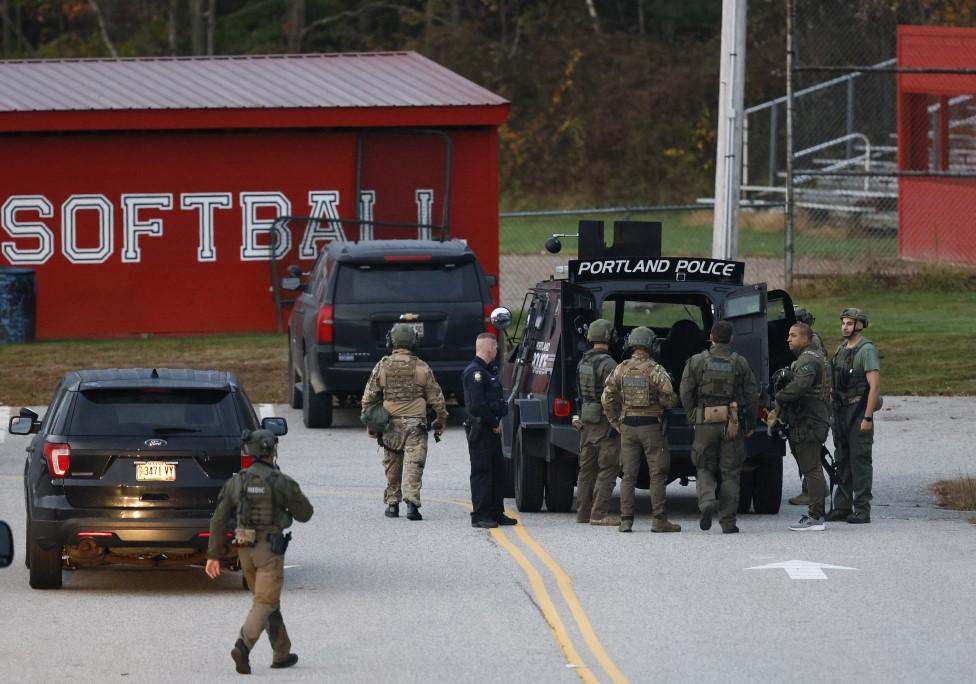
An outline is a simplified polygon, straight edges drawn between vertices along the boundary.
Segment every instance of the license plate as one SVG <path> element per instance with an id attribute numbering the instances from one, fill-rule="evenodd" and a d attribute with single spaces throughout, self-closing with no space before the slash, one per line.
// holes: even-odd
<path id="1" fill-rule="evenodd" d="M 424 322 L 413 322 L 404 324 L 411 327 L 415 332 L 416 336 L 418 340 L 423 339 L 424 335 Z"/>
<path id="2" fill-rule="evenodd" d="M 175 481 L 176 477 L 176 465 L 172 463 L 159 462 L 136 463 L 136 477 L 137 481 Z"/>

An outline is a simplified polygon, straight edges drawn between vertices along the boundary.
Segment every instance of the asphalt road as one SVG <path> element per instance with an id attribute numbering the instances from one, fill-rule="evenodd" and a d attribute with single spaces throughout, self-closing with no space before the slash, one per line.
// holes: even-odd
<path id="1" fill-rule="evenodd" d="M 976 398 L 941 399 L 889 398 L 877 422 L 875 505 L 871 525 L 831 524 L 825 533 L 792 533 L 786 527 L 804 511 L 784 503 L 779 516 L 741 516 L 739 536 L 698 531 L 693 487 L 669 486 L 671 517 L 685 527 L 681 534 L 651 535 L 647 492 L 639 492 L 635 534 L 575 524 L 572 514 L 525 514 L 520 527 L 490 532 L 470 528 L 467 513 L 467 459 L 463 435 L 455 420 L 441 444 L 432 444 L 424 484 L 423 523 L 383 518 L 383 476 L 379 455 L 350 412 L 338 412 L 337 428 L 305 431 L 297 412 L 277 406 L 274 413 L 288 417 L 291 432 L 281 442 L 280 466 L 300 481 L 317 509 L 312 522 L 298 526 L 288 555 L 283 610 L 300 663 L 290 670 L 270 670 L 271 651 L 265 640 L 252 653 L 253 678 L 287 681 L 374 682 L 676 682 L 829 681 L 843 678 L 863 682 L 971 681 L 976 664 L 971 635 L 976 624 L 976 528 L 964 514 L 937 509 L 926 485 L 941 478 L 975 474 Z M 0 682 L 152 682 L 237 680 L 228 653 L 250 602 L 235 573 L 210 582 L 201 570 L 102 569 L 67 572 L 62 591 L 31 591 L 23 563 L 23 438 L 0 434 L 0 516 L 14 527 L 18 559 L 0 574 Z M 822 570 L 808 565 L 752 569 L 792 561 L 841 566 Z M 784 499 L 799 490 L 789 461 Z"/>

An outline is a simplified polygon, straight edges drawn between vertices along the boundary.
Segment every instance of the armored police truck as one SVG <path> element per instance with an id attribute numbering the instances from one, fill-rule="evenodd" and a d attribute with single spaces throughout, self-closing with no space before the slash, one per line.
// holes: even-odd
<path id="1" fill-rule="evenodd" d="M 612 246 L 606 246 L 602 221 L 580 221 L 578 258 L 569 261 L 566 277 L 540 282 L 526 293 L 519 329 L 501 372 L 510 410 L 503 423 L 503 447 L 519 511 L 540 511 L 544 501 L 549 511 L 570 511 L 578 468 L 579 434 L 570 423 L 580 407 L 575 369 L 585 349 L 587 324 L 600 317 L 612 321 L 616 335 L 609 348 L 619 363 L 623 357 L 626 336 L 636 326 L 647 326 L 657 334 L 652 355 L 670 374 L 676 393 L 685 365 L 691 356 L 707 348 L 708 332 L 715 321 L 726 319 L 734 325 L 733 349 L 747 359 L 761 387 L 760 413 L 768 405 L 768 384 L 772 373 L 793 361 L 785 339 L 794 320 L 792 301 L 785 291 L 768 291 L 765 283 L 744 285 L 744 263 L 706 258 L 661 256 L 661 223 L 623 221 L 614 223 Z M 747 440 L 747 460 L 742 472 L 740 512 L 775 513 L 780 509 L 785 442 L 767 434 L 763 426 Z M 693 432 L 680 405 L 665 413 L 667 439 L 671 452 L 670 480 L 686 485 L 695 472 L 690 456 Z M 645 463 L 637 487 L 648 488 L 649 480 Z M 758 416 L 747 416 L 746 427 L 756 425 Z M 553 252 L 559 242 L 551 239 L 546 246 Z"/>

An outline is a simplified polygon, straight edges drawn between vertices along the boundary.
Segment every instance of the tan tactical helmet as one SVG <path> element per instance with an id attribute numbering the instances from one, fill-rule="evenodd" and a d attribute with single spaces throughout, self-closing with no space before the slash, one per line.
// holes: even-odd
<path id="1" fill-rule="evenodd" d="M 869 324 L 867 316 L 861 309 L 854 307 L 850 307 L 843 310 L 840 315 L 840 319 L 849 318 L 862 323 L 863 330 L 867 328 Z"/>
<path id="2" fill-rule="evenodd" d="M 416 331 L 412 326 L 402 323 L 396 323 L 391 329 L 389 335 L 389 341 L 391 346 L 395 349 L 399 348 L 410 349 L 415 346 L 417 338 Z"/>
<path id="3" fill-rule="evenodd" d="M 613 335 L 613 324 L 608 320 L 600 318 L 595 320 L 589 324 L 587 331 L 587 340 L 592 343 L 610 343 Z"/>
<path id="4" fill-rule="evenodd" d="M 644 326 L 640 326 L 633 329 L 630 333 L 627 340 L 627 347 L 642 347 L 651 350 L 655 337 L 655 333 L 649 328 Z"/>

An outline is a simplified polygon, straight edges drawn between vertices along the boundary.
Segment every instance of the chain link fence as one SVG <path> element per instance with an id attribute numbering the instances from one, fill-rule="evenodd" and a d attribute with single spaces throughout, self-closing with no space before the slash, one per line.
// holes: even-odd
<path id="1" fill-rule="evenodd" d="M 976 9 L 948 0 L 859 0 L 785 0 L 790 17 L 788 38 L 792 47 L 791 92 L 770 101 L 751 104 L 745 111 L 739 256 L 746 264 L 746 280 L 786 288 L 800 280 L 868 270 L 883 273 L 911 272 L 929 263 L 976 266 L 976 44 Z M 668 207 L 632 207 L 554 212 L 511 212 L 501 214 L 501 302 L 517 310 L 528 287 L 550 276 L 575 253 L 575 241 L 566 238 L 560 255 L 548 255 L 542 244 L 553 233 L 575 233 L 579 219 L 662 221 L 665 255 L 711 255 L 712 209 L 706 203 Z M 788 194 L 793 201 L 790 213 L 783 211 Z M 792 169 L 788 168 L 788 149 L 792 149 Z"/>
<path id="2" fill-rule="evenodd" d="M 825 0 L 792 0 L 791 5 L 792 81 L 792 127 L 784 127 L 783 136 L 792 137 L 793 167 L 789 178 L 773 157 L 779 146 L 787 147 L 778 130 L 789 103 L 784 101 L 750 109 L 749 195 L 763 197 L 785 180 L 792 190 L 792 243 L 787 237 L 787 280 L 863 270 L 900 271 L 925 263 L 976 264 L 976 232 L 970 219 L 976 184 L 976 97 L 976 33 L 957 30 L 972 25 L 974 14 L 939 10 L 952 3 Z M 760 149 L 754 129 L 765 131 L 766 165 L 760 170 Z"/>

